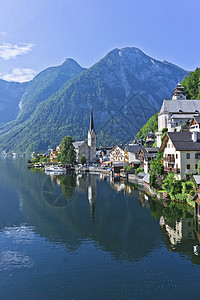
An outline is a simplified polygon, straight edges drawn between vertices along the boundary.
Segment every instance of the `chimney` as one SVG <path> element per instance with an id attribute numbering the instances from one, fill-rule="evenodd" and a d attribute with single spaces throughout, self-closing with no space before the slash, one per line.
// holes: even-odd
<path id="1" fill-rule="evenodd" d="M 197 132 L 192 132 L 192 140 L 193 142 L 197 142 Z"/>

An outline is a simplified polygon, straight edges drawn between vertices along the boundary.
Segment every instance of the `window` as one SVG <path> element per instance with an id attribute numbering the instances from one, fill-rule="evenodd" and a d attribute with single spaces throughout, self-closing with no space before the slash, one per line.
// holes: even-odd
<path id="1" fill-rule="evenodd" d="M 190 153 L 187 153 L 186 155 L 186 159 L 190 159 Z"/>
<path id="2" fill-rule="evenodd" d="M 198 159 L 198 153 L 195 153 L 195 159 Z"/>
<path id="3" fill-rule="evenodd" d="M 187 164 L 187 169 L 190 169 L 190 164 Z"/>
<path id="4" fill-rule="evenodd" d="M 178 154 L 176 154 L 176 159 L 178 159 Z"/>
<path id="5" fill-rule="evenodd" d="M 197 171 L 198 166 L 199 165 L 195 164 L 195 168 Z"/>

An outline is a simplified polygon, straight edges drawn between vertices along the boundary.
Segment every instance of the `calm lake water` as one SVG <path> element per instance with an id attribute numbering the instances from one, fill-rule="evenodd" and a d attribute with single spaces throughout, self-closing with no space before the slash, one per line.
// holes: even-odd
<path id="1" fill-rule="evenodd" d="M 50 177 L 43 173 L 30 171 L 26 167 L 26 160 L 22 158 L 0 158 L 0 299 L 78 299 L 187 299 L 195 297 L 199 294 L 200 262 L 200 255 L 195 254 L 193 246 L 198 245 L 200 240 L 198 223 L 187 211 L 184 205 L 180 205 L 156 202 L 148 198 L 132 186 L 125 186 L 123 182 L 112 182 L 110 178 L 98 175 L 73 175 Z"/>

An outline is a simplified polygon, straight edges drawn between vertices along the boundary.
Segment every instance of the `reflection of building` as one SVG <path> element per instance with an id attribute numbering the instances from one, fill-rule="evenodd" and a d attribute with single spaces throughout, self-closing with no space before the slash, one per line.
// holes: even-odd
<path id="1" fill-rule="evenodd" d="M 115 180 L 114 178 L 110 177 L 110 181 L 111 179 L 110 183 L 112 188 L 118 192 L 124 191 L 124 194 L 129 194 L 133 191 L 131 190 L 134 190 L 134 186 L 132 187 L 131 187 L 123 182 L 124 181 L 117 180 L 119 179 Z"/>
<path id="2" fill-rule="evenodd" d="M 179 221 L 175 221 L 175 225 L 173 227 L 168 224 L 168 223 L 162 215 L 160 218 L 160 225 L 165 238 L 167 244 L 169 249 L 174 249 L 174 246 L 184 242 L 184 240 L 187 240 L 194 239 L 194 233 L 193 235 L 194 225 L 195 221 L 192 219 L 180 219 Z"/>

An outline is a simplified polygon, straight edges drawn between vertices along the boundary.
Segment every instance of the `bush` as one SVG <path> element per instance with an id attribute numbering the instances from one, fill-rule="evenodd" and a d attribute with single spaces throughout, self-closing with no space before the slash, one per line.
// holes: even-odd
<path id="1" fill-rule="evenodd" d="M 135 173 L 137 176 L 140 172 L 144 172 L 144 170 L 141 166 L 139 167 L 135 170 Z"/>

